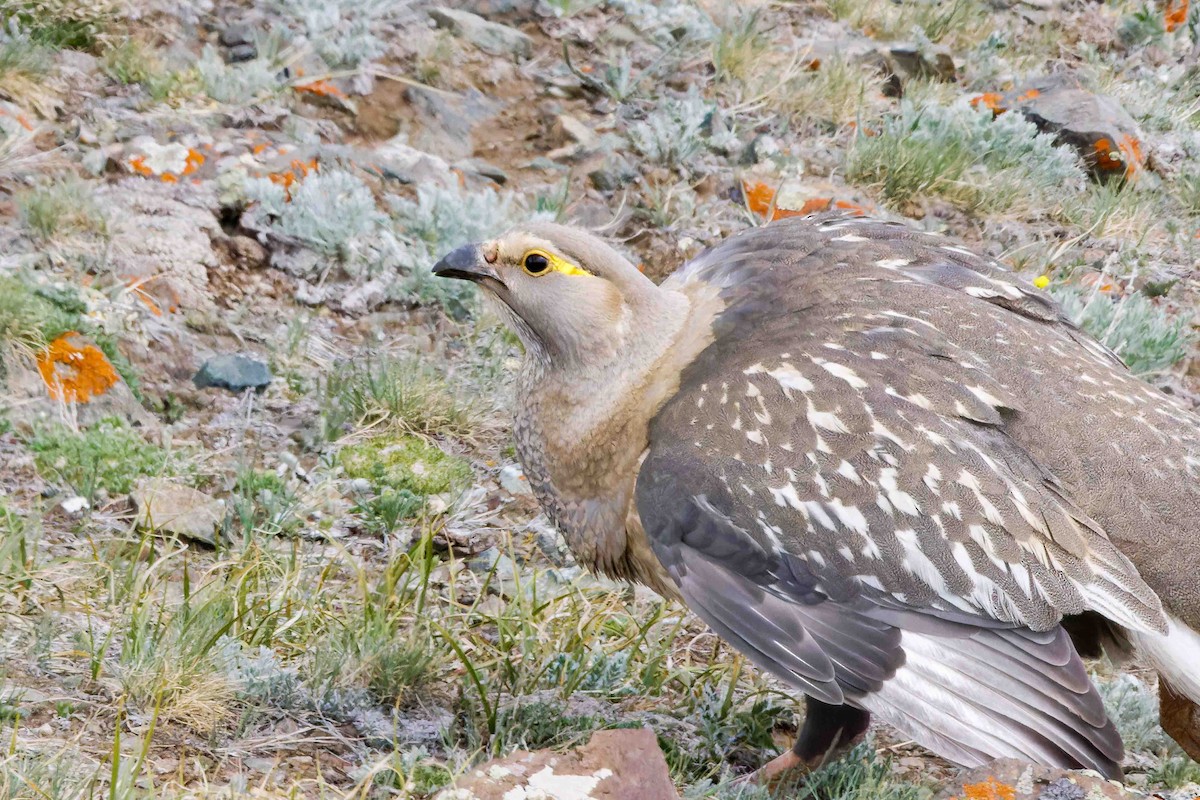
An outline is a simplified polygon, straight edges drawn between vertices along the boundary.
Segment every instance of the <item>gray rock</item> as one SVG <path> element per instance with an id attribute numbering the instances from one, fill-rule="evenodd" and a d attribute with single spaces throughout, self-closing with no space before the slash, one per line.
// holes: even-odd
<path id="1" fill-rule="evenodd" d="M 520 466 L 514 464 L 510 464 L 501 469 L 499 476 L 499 482 L 503 488 L 511 494 L 516 495 L 528 495 L 532 493 L 528 480 Z"/>
<path id="2" fill-rule="evenodd" d="M 362 316 L 372 311 L 388 300 L 387 284 L 382 279 L 373 279 L 351 289 L 340 298 L 339 304 L 342 311 L 351 316 Z"/>
<path id="3" fill-rule="evenodd" d="M 251 61 L 258 57 L 257 47 L 253 44 L 239 44 L 233 46 L 228 49 L 225 59 L 227 63 L 239 63 Z"/>
<path id="4" fill-rule="evenodd" d="M 467 173 L 482 177 L 501 185 L 507 184 L 509 178 L 508 174 L 498 166 L 477 158 L 471 158 L 456 162 L 455 167 Z"/>
<path id="5" fill-rule="evenodd" d="M 951 51 L 943 45 L 934 45 L 894 44 L 887 51 L 892 63 L 908 77 L 935 79 L 952 83 L 957 77 L 957 68 Z"/>
<path id="6" fill-rule="evenodd" d="M 485 574 L 495 571 L 495 580 L 505 583 L 513 580 L 516 575 L 517 565 L 512 558 L 501 552 L 499 548 L 492 546 L 481 552 L 468 562 L 469 569 L 474 572 Z"/>
<path id="7" fill-rule="evenodd" d="M 407 184 L 436 183 L 449 186 L 452 176 L 450 164 L 438 156 L 414 148 L 397 138 L 386 141 L 364 155 L 383 178 L 395 180 Z"/>
<path id="8" fill-rule="evenodd" d="M 227 389 L 234 392 L 239 392 L 252 388 L 260 392 L 268 386 L 272 378 L 270 371 L 265 363 L 242 355 L 225 354 L 212 357 L 207 360 L 193 378 L 194 385 L 198 388 L 213 387 Z"/>
<path id="9" fill-rule="evenodd" d="M 251 27 L 245 24 L 234 23 L 226 26 L 221 29 L 218 35 L 218 41 L 223 46 L 232 48 L 241 45 L 254 44 L 254 33 Z"/>
<path id="10" fill-rule="evenodd" d="M 1092 800 L 1132 800 L 1143 795 L 1128 790 L 1116 781 L 1108 781 L 1093 771 L 1074 771 L 1031 764 L 1014 759 L 998 759 L 986 765 L 961 773 L 937 795 L 937 800 L 953 800 L 970 795 L 963 787 L 983 784 L 996 797 L 1007 797 L 1013 800 L 1078 800 L 1083 797 Z"/>
<path id="11" fill-rule="evenodd" d="M 1042 131 L 1054 135 L 1058 143 L 1072 147 L 1096 177 L 1133 177 L 1144 168 L 1143 136 L 1136 122 L 1115 98 L 1085 90 L 1070 76 L 1051 76 L 1031 81 L 1003 95 L 982 95 L 978 100 L 987 99 L 987 105 L 996 113 L 1011 111 L 1022 114 Z"/>
<path id="12" fill-rule="evenodd" d="M 225 514 L 224 503 L 192 488 L 174 483 L 162 478 L 140 479 L 131 496 L 137 511 L 137 525 L 142 529 L 167 532 L 212 546 L 216 546 L 216 535 Z"/>
<path id="13" fill-rule="evenodd" d="M 449 30 L 457 36 L 467 40 L 486 53 L 497 56 L 510 56 L 520 58 L 529 58 L 533 52 L 533 40 L 527 34 L 505 25 L 487 20 L 471 12 L 443 7 L 435 7 L 428 12 L 438 26 Z"/>
<path id="14" fill-rule="evenodd" d="M 409 87 L 404 94 L 414 110 L 417 127 L 408 138 L 413 146 L 452 160 L 472 157 L 474 149 L 473 134 L 476 128 L 495 117 L 501 107 L 501 103 L 474 89 L 470 89 L 460 95 L 422 87 Z"/>
<path id="15" fill-rule="evenodd" d="M 604 799 L 633 798 L 640 800 L 675 800 L 679 798 L 654 731 L 649 728 L 597 731 L 585 746 L 565 753 L 547 749 L 535 752 L 518 751 L 508 756 L 485 763 L 458 779 L 453 787 L 436 796 L 441 800 L 469 797 L 479 800 L 500 800 L 504 798 L 565 797 Z"/>
<path id="16" fill-rule="evenodd" d="M 540 8 L 543 4 L 542 0 L 464 0 L 458 5 L 464 10 L 482 17 L 489 18 L 500 16 L 508 17 L 524 21 L 536 19 Z"/>

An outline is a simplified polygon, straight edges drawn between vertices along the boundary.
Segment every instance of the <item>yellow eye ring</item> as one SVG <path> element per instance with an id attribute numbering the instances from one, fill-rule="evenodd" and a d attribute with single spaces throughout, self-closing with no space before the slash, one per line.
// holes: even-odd
<path id="1" fill-rule="evenodd" d="M 553 270 L 553 260 L 549 255 L 540 251 L 531 251 L 526 253 L 522 260 L 522 268 L 528 274 L 535 277 L 539 277 Z"/>

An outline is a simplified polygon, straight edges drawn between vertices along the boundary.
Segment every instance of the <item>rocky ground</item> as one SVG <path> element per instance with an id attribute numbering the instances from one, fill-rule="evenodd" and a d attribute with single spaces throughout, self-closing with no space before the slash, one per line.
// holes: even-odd
<path id="1" fill-rule="evenodd" d="M 442 252 L 533 217 L 601 228 L 657 279 L 732 232 L 785 215 L 841 207 L 959 236 L 1052 290 L 1075 317 L 1153 384 L 1200 405 L 1200 274 L 1200 10 L 1182 0 L 1024 0 L 761 2 L 463 0 L 445 7 L 406 0 L 0 0 L 0 522 L 0 798 L 413 797 L 767 797 L 730 783 L 787 746 L 799 706 L 676 605 L 581 574 L 531 499 L 507 438 L 508 384 L 520 352 L 467 286 L 433 280 L 428 268 Z M 967 775 L 882 729 L 849 758 L 779 796 L 912 799 L 1118 796 L 1115 786 L 1007 765 Z M 1200 771 L 1157 728 L 1153 681 L 1132 666 L 1095 665 L 1128 747 L 1129 786 L 1175 799 L 1200 795 Z"/>

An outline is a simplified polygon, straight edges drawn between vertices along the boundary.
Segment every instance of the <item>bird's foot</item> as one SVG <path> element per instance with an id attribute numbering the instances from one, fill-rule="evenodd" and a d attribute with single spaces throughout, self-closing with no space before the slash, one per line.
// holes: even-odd
<path id="1" fill-rule="evenodd" d="M 754 772 L 741 778 L 734 782 L 734 786 L 760 786 L 773 787 L 786 780 L 794 780 L 810 772 L 810 766 L 793 751 L 789 750 L 776 757 Z"/>

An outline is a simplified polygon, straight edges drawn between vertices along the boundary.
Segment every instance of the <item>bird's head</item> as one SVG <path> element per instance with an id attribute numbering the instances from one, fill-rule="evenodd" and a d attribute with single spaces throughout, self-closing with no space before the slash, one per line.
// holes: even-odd
<path id="1" fill-rule="evenodd" d="M 660 290 L 627 259 L 600 238 L 579 229 L 548 223 L 534 223 L 515 228 L 495 239 L 458 248 L 441 259 L 432 269 L 437 276 L 473 281 L 498 302 L 499 309 L 531 355 L 557 368 L 569 369 L 604 363 L 628 346 L 642 314 L 652 314 Z"/>

